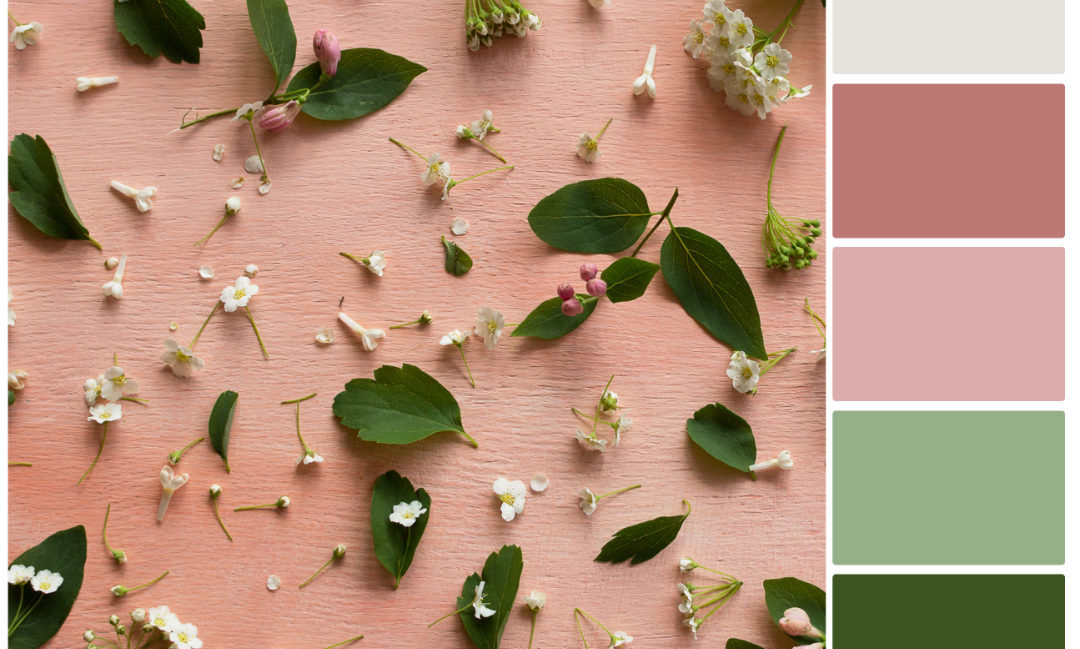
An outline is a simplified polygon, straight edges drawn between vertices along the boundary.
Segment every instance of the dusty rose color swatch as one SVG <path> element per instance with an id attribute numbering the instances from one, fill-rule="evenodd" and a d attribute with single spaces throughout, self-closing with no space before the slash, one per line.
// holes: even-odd
<path id="1" fill-rule="evenodd" d="M 834 379 L 834 398 L 839 401 L 885 400 L 910 401 L 1064 400 L 1065 388 L 1065 259 L 1064 248 L 835 248 L 834 253 L 834 348 L 830 353 Z"/>
<path id="2" fill-rule="evenodd" d="M 1065 91 L 1063 85 L 941 84 L 909 85 L 839 84 L 834 87 L 833 138 L 833 235 L 840 237 L 1063 237 L 1065 232 Z M 1023 97 L 1023 104 L 1036 107 L 1038 118 L 1018 123 L 1017 104 L 1008 98 Z"/>

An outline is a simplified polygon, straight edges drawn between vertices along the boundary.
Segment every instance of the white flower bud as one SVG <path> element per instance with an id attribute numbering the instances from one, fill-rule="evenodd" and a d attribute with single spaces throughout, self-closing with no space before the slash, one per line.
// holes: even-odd
<path id="1" fill-rule="evenodd" d="M 118 83 L 119 78 L 115 76 L 108 77 L 93 77 L 89 78 L 85 77 L 79 77 L 76 79 L 77 85 L 77 91 L 81 93 L 93 87 L 96 87 Z"/>
<path id="2" fill-rule="evenodd" d="M 786 450 L 781 452 L 777 458 L 761 463 L 750 465 L 749 470 L 753 472 L 769 468 L 779 468 L 783 470 L 791 470 L 795 466 L 790 452 Z"/>
<path id="3" fill-rule="evenodd" d="M 145 619 L 146 613 L 145 609 L 141 608 L 137 608 L 132 611 L 130 615 L 133 622 L 138 623 L 142 623 Z"/>
<path id="4" fill-rule="evenodd" d="M 156 187 L 147 187 L 141 190 L 137 190 L 124 184 L 114 180 L 109 184 L 112 188 L 135 200 L 137 208 L 142 212 L 148 212 L 153 206 L 153 202 L 149 199 L 154 196 L 158 191 Z"/>
<path id="5" fill-rule="evenodd" d="M 111 615 L 108 619 L 110 625 L 115 627 L 119 622 L 119 617 L 115 615 Z M 114 593 L 117 588 L 122 588 L 120 587 L 114 587 Z"/>
<path id="6" fill-rule="evenodd" d="M 106 261 L 104 265 L 106 269 L 112 269 L 117 266 L 119 262 L 118 258 L 114 257 L 109 257 Z"/>
<path id="7" fill-rule="evenodd" d="M 222 492 L 222 488 L 217 484 L 212 484 L 209 491 L 211 495 L 215 497 L 220 495 Z"/>
<path id="8" fill-rule="evenodd" d="M 228 198 L 226 202 L 226 212 L 229 216 L 235 214 L 241 210 L 241 201 L 237 196 L 233 196 Z"/>
<path id="9" fill-rule="evenodd" d="M 258 266 L 254 264 L 248 264 L 245 268 L 245 275 L 250 278 L 254 278 L 258 274 L 259 270 Z"/>
<path id="10" fill-rule="evenodd" d="M 339 544 L 334 548 L 333 553 L 333 557 L 336 559 L 341 557 L 345 555 L 346 551 L 346 546 L 343 544 Z"/>
<path id="11" fill-rule="evenodd" d="M 277 506 L 281 508 L 287 508 L 291 502 L 288 496 L 281 496 L 277 502 Z"/>
<path id="12" fill-rule="evenodd" d="M 84 641 L 91 642 L 95 639 L 95 635 L 92 630 L 88 630 L 84 632 L 83 637 Z"/>
<path id="13" fill-rule="evenodd" d="M 25 383 L 28 377 L 27 373 L 22 370 L 16 370 L 8 373 L 8 385 L 9 389 L 17 391 L 21 390 L 25 388 Z"/>
<path id="14" fill-rule="evenodd" d="M 103 294 L 107 297 L 111 296 L 117 299 L 121 299 L 123 295 L 123 288 L 121 283 L 125 272 L 127 256 L 126 254 L 121 256 L 120 260 L 115 270 L 113 280 L 103 285 Z"/>

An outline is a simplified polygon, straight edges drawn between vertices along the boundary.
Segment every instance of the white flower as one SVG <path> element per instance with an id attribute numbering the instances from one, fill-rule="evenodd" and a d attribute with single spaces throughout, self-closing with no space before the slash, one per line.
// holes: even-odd
<path id="1" fill-rule="evenodd" d="M 302 463 L 305 465 L 313 463 L 321 463 L 325 459 L 320 455 L 312 451 L 309 453 L 307 452 L 296 460 L 295 465 L 298 466 Z"/>
<path id="2" fill-rule="evenodd" d="M 688 572 L 693 570 L 697 565 L 692 558 L 680 558 L 679 563 L 679 567 L 681 572 Z"/>
<path id="3" fill-rule="evenodd" d="M 212 159 L 215 161 L 221 161 L 224 155 L 225 149 L 225 144 L 217 144 L 214 148 L 212 154 Z"/>
<path id="4" fill-rule="evenodd" d="M 596 509 L 598 505 L 598 499 L 589 488 L 583 488 L 579 493 L 580 503 L 579 501 L 579 506 L 586 515 L 591 515 Z"/>
<path id="5" fill-rule="evenodd" d="M 251 297 L 257 294 L 259 289 L 257 285 L 252 285 L 249 278 L 245 276 L 238 277 L 233 286 L 229 286 L 222 290 L 220 300 L 224 305 L 225 312 L 234 312 L 239 308 L 246 307 Z"/>
<path id="6" fill-rule="evenodd" d="M 422 182 L 426 185 L 430 185 L 441 180 L 448 179 L 450 174 L 449 169 L 449 162 L 445 161 L 440 161 L 440 153 L 435 153 L 426 159 L 427 166 L 421 175 Z"/>
<path id="7" fill-rule="evenodd" d="M 264 173 L 263 163 L 259 155 L 257 154 L 249 157 L 245 160 L 244 167 L 246 172 L 253 174 L 260 174 Z"/>
<path id="8" fill-rule="evenodd" d="M 55 592 L 62 584 L 64 580 L 62 576 L 58 573 L 54 573 L 48 570 L 39 570 L 30 580 L 33 589 L 43 594 L 47 594 Z"/>
<path id="9" fill-rule="evenodd" d="M 601 398 L 600 402 L 601 412 L 612 412 L 619 409 L 619 396 L 613 391 L 606 391 Z"/>
<path id="10" fill-rule="evenodd" d="M 261 110 L 263 105 L 263 101 L 257 101 L 253 103 L 247 103 L 240 107 L 231 121 L 235 122 L 241 119 L 245 119 L 249 116 L 254 116 L 254 114 Z M 250 173 L 262 173 L 261 167 L 258 171 L 249 170 Z M 245 167 L 247 167 L 247 163 L 245 163 Z M 253 156 L 257 159 L 259 157 Z"/>
<path id="11" fill-rule="evenodd" d="M 613 445 L 617 447 L 619 445 L 622 434 L 630 431 L 633 423 L 632 419 L 627 416 L 628 410 L 622 414 L 615 425 L 615 433 Z"/>
<path id="12" fill-rule="evenodd" d="M 136 623 L 142 623 L 146 618 L 146 610 L 142 608 L 135 608 L 130 614 L 132 621 Z"/>
<path id="13" fill-rule="evenodd" d="M 139 385 L 137 381 L 127 378 L 122 367 L 114 366 L 108 369 L 105 373 L 101 388 L 101 396 L 108 401 L 113 402 L 120 400 L 124 396 L 135 394 L 139 391 Z"/>
<path id="14" fill-rule="evenodd" d="M 164 345 L 167 351 L 162 354 L 160 360 L 171 368 L 175 376 L 183 378 L 189 376 L 194 372 L 203 369 L 204 361 L 195 355 L 191 349 L 185 346 L 181 346 L 178 342 L 172 339 L 164 339 Z"/>
<path id="15" fill-rule="evenodd" d="M 461 345 L 471 332 L 465 332 L 455 329 L 442 337 L 440 340 L 440 344 L 444 346 L 452 344 L 457 345 Z"/>
<path id="16" fill-rule="evenodd" d="M 500 507 L 503 519 L 508 522 L 514 520 L 516 514 L 521 514 L 525 506 L 526 496 L 526 486 L 519 480 L 510 481 L 500 476 L 494 483 L 493 487 L 495 494 L 498 495 L 502 503 Z"/>
<path id="17" fill-rule="evenodd" d="M 731 354 L 729 365 L 726 373 L 728 377 L 732 379 L 734 388 L 739 392 L 744 394 L 754 389 L 759 379 L 760 373 L 759 365 L 756 361 L 747 358 L 745 352 L 740 351 L 736 351 Z"/>
<path id="18" fill-rule="evenodd" d="M 457 216 L 451 223 L 451 231 L 458 236 L 462 236 L 468 232 L 470 225 L 466 219 Z"/>
<path id="19" fill-rule="evenodd" d="M 685 50 L 692 55 L 695 59 L 700 57 L 703 51 L 708 55 L 706 40 L 707 33 L 702 29 L 702 25 L 700 20 L 691 20 L 689 24 L 690 32 L 684 36 L 683 42 Z"/>
<path id="20" fill-rule="evenodd" d="M 693 595 L 685 584 L 679 583 L 677 586 L 683 598 L 679 605 L 679 611 L 684 614 L 689 615 L 693 615 Z"/>
<path id="21" fill-rule="evenodd" d="M 378 346 L 376 340 L 385 337 L 385 332 L 380 329 L 366 329 L 341 311 L 338 315 L 339 320 L 345 324 L 353 331 L 361 337 L 363 346 L 366 351 L 372 351 Z"/>
<path id="22" fill-rule="evenodd" d="M 488 306 L 485 306 L 478 309 L 476 319 L 474 323 L 474 334 L 484 337 L 484 344 L 487 349 L 494 349 L 505 326 L 505 318 L 503 313 Z"/>
<path id="23" fill-rule="evenodd" d="M 419 501 L 414 500 L 410 503 L 402 502 L 393 506 L 393 511 L 389 517 L 390 521 L 406 527 L 410 527 L 415 524 L 417 518 L 428 511 Z"/>
<path id="24" fill-rule="evenodd" d="M 277 506 L 281 508 L 286 508 L 290 505 L 291 501 L 288 496 L 282 495 L 277 502 Z"/>
<path id="25" fill-rule="evenodd" d="M 785 450 L 779 454 L 777 458 L 760 463 L 754 464 L 749 467 L 749 471 L 754 472 L 770 468 L 779 468 L 783 470 L 791 470 L 794 466 L 793 460 L 789 451 Z"/>
<path id="26" fill-rule="evenodd" d="M 200 649 L 203 644 L 202 640 L 197 637 L 197 627 L 192 624 L 178 623 L 170 628 L 169 638 L 175 645 L 178 649 Z"/>
<path id="27" fill-rule="evenodd" d="M 122 255 L 114 272 L 114 276 L 112 280 L 103 285 L 103 294 L 106 298 L 110 296 L 116 299 L 121 299 L 123 295 L 122 281 L 126 267 L 127 254 Z"/>
<path id="28" fill-rule="evenodd" d="M 821 350 L 811 350 L 811 354 L 816 354 L 816 361 L 826 360 L 827 350 L 824 346 Z"/>
<path id="29" fill-rule="evenodd" d="M 138 210 L 142 212 L 148 212 L 153 206 L 153 202 L 150 200 L 158 191 L 156 187 L 147 187 L 141 190 L 137 190 L 115 180 L 110 182 L 110 186 L 126 196 L 135 200 Z"/>
<path id="30" fill-rule="evenodd" d="M 8 373 L 8 388 L 15 391 L 19 391 L 25 388 L 25 383 L 28 378 L 28 374 L 22 370 L 16 370 Z"/>
<path id="31" fill-rule="evenodd" d="M 813 86 L 812 84 L 801 88 L 792 88 L 784 97 L 779 99 L 779 103 L 784 104 L 791 100 L 807 96 Z"/>
<path id="32" fill-rule="evenodd" d="M 276 575 L 270 575 L 267 579 L 266 585 L 268 589 L 272 591 L 276 591 L 280 587 L 281 583 L 281 579 Z"/>
<path id="33" fill-rule="evenodd" d="M 13 42 L 18 50 L 23 50 L 28 45 L 34 45 L 39 41 L 41 33 L 46 29 L 40 23 L 32 22 L 27 24 L 17 25 L 13 30 L 9 38 L 9 42 Z"/>
<path id="34" fill-rule="evenodd" d="M 551 482 L 545 474 L 537 474 L 531 479 L 530 486 L 533 491 L 538 493 L 546 490 Z"/>
<path id="35" fill-rule="evenodd" d="M 8 571 L 8 583 L 20 586 L 30 582 L 36 572 L 33 566 L 25 566 L 16 564 L 11 566 Z"/>
<path id="36" fill-rule="evenodd" d="M 213 278 L 214 274 L 214 270 L 212 266 L 203 264 L 198 270 L 200 277 L 207 279 Z"/>
<path id="37" fill-rule="evenodd" d="M 774 108 L 776 104 L 774 98 L 769 95 L 767 82 L 759 78 L 755 83 L 748 88 L 748 96 L 751 104 L 756 111 L 760 119 L 764 120 L 769 112 Z"/>
<path id="38" fill-rule="evenodd" d="M 118 403 L 107 403 L 105 404 L 100 404 L 90 407 L 88 421 L 94 421 L 97 423 L 103 424 L 108 421 L 120 420 L 122 416 L 122 404 Z"/>
<path id="39" fill-rule="evenodd" d="M 652 76 L 657 48 L 655 44 L 651 46 L 643 71 L 643 74 L 634 81 L 632 87 L 634 95 L 640 95 L 647 90 L 650 98 L 656 98 L 656 85 Z"/>
<path id="40" fill-rule="evenodd" d="M 83 383 L 84 395 L 84 399 L 88 407 L 93 407 L 100 396 L 102 384 L 104 381 L 104 374 L 100 374 L 97 379 L 88 379 Z"/>
<path id="41" fill-rule="evenodd" d="M 593 162 L 599 159 L 602 155 L 597 142 L 588 132 L 579 134 L 579 142 L 577 146 L 577 154 L 587 162 Z"/>
<path id="42" fill-rule="evenodd" d="M 325 327 L 318 330 L 315 336 L 316 341 L 321 344 L 330 344 L 334 342 L 334 331 Z"/>
<path id="43" fill-rule="evenodd" d="M 496 611 L 487 607 L 484 603 L 484 595 L 483 590 L 486 582 L 482 581 L 475 587 L 475 595 L 472 604 L 474 611 L 475 618 L 479 619 L 489 617 L 495 614 Z"/>
<path id="44" fill-rule="evenodd" d="M 159 522 L 164 519 L 173 492 L 183 486 L 187 482 L 189 478 L 188 474 L 175 474 L 172 468 L 166 465 L 161 470 L 159 474 L 159 479 L 163 488 L 157 519 Z"/>
<path id="45" fill-rule="evenodd" d="M 754 60 L 754 66 L 758 69 L 761 76 L 766 80 L 770 80 L 778 76 L 784 76 L 790 71 L 789 64 L 793 57 L 789 51 L 781 48 L 778 43 L 769 43 L 756 56 Z"/>
<path id="46" fill-rule="evenodd" d="M 732 11 L 725 7 L 723 10 L 723 15 L 727 23 L 729 36 L 732 46 L 737 48 L 744 47 L 748 48 L 751 47 L 755 39 L 752 20 L 744 15 L 744 13 L 741 9 Z"/>
<path id="47" fill-rule="evenodd" d="M 607 440 L 597 439 L 593 433 L 586 434 L 581 430 L 575 431 L 575 436 L 578 442 L 583 446 L 592 450 L 598 450 L 601 452 L 607 452 Z"/>
<path id="48" fill-rule="evenodd" d="M 88 630 L 84 632 L 83 637 L 84 641 L 88 643 L 92 642 L 96 636 L 92 630 Z"/>
<path id="49" fill-rule="evenodd" d="M 609 649 L 631 643 L 634 637 L 628 635 L 626 632 L 616 631 L 613 635 L 614 637 L 610 646 Z"/>
<path id="50" fill-rule="evenodd" d="M 367 257 L 362 260 L 363 265 L 371 272 L 376 275 L 381 277 L 387 264 L 385 254 L 379 250 L 375 250 Z"/>
<path id="51" fill-rule="evenodd" d="M 242 203 L 240 199 L 236 196 L 232 196 L 227 199 L 226 204 L 226 213 L 229 215 L 233 215 L 240 211 L 242 207 Z"/>
<path id="52" fill-rule="evenodd" d="M 482 111 L 481 117 L 479 120 L 472 122 L 470 130 L 478 140 L 483 140 L 492 125 L 493 119 L 493 114 L 491 110 L 486 109 Z"/>
<path id="53" fill-rule="evenodd" d="M 93 87 L 98 87 L 118 83 L 119 79 L 117 76 L 112 76 L 108 77 L 93 77 L 89 78 L 85 77 L 79 77 L 76 79 L 77 85 L 76 90 L 81 93 Z"/>
<path id="54" fill-rule="evenodd" d="M 164 632 L 168 632 L 170 628 L 179 623 L 179 619 L 175 614 L 171 613 L 168 606 L 151 607 L 147 614 L 147 622 L 158 629 Z"/>
<path id="55" fill-rule="evenodd" d="M 16 313 L 13 307 L 9 306 L 13 300 L 13 293 L 12 289 L 8 286 L 8 326 L 14 326 L 16 319 Z"/>
<path id="56" fill-rule="evenodd" d="M 683 620 L 683 625 L 689 627 L 692 632 L 695 639 L 698 639 L 696 634 L 701 622 L 697 618 L 692 616 Z"/>
<path id="57" fill-rule="evenodd" d="M 543 609 L 546 603 L 546 595 L 542 592 L 533 589 L 530 594 L 524 598 L 524 600 L 528 607 L 535 612 L 538 612 Z"/>
<path id="58" fill-rule="evenodd" d="M 713 23 L 712 33 L 717 34 L 722 31 L 726 31 L 727 25 L 723 12 L 726 9 L 725 0 L 709 0 L 704 6 L 703 11 L 706 21 Z"/>
<path id="59" fill-rule="evenodd" d="M 611 0 L 589 0 L 589 2 L 593 7 L 597 9 L 602 8 L 605 4 L 610 4 Z"/>

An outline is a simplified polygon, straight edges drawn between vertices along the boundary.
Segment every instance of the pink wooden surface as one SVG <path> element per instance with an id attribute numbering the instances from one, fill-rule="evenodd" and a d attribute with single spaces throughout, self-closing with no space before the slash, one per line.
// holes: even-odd
<path id="1" fill-rule="evenodd" d="M 127 48 L 102 3 L 14 3 L 15 16 L 48 26 L 41 44 L 10 55 L 10 133 L 41 133 L 55 150 L 76 206 L 104 253 L 85 243 L 47 239 L 9 210 L 10 272 L 19 322 L 10 332 L 10 366 L 29 370 L 31 382 L 9 413 L 11 458 L 35 463 L 10 473 L 10 556 L 61 528 L 84 523 L 91 538 L 85 585 L 66 626 L 47 647 L 72 646 L 86 627 L 103 628 L 109 614 L 164 603 L 198 627 L 208 646 L 321 647 L 362 632 L 361 647 L 472 646 L 456 620 L 425 630 L 426 623 L 451 609 L 463 579 L 504 543 L 520 543 L 526 557 L 521 596 L 536 587 L 549 596 L 537 630 L 537 647 L 578 647 L 570 611 L 579 605 L 647 647 L 690 646 L 677 609 L 677 558 L 686 554 L 739 576 L 747 585 L 702 631 L 713 647 L 734 635 L 774 648 L 793 644 L 768 620 L 761 580 L 789 574 L 825 586 L 825 365 L 806 352 L 821 342 L 800 306 L 804 297 L 824 307 L 824 255 L 808 272 L 766 272 L 758 242 L 771 147 L 782 124 L 790 124 L 777 168 L 776 203 L 785 215 L 824 217 L 824 11 L 807 2 L 787 39 L 797 83 L 815 83 L 815 93 L 762 121 L 732 113 L 706 84 L 703 65 L 683 54 L 680 39 L 700 6 L 691 0 L 639 3 L 619 0 L 597 12 L 583 0 L 537 3 L 545 27 L 526 39 L 504 38 L 477 54 L 463 47 L 459 1 L 436 7 L 382 3 L 292 1 L 301 66 L 313 60 L 307 43 L 316 27 L 331 27 L 346 46 L 381 47 L 430 67 L 392 106 L 360 120 L 325 124 L 303 117 L 284 134 L 261 136 L 274 187 L 269 196 L 227 187 L 253 149 L 244 129 L 225 120 L 169 135 L 186 108 L 225 109 L 265 96 L 271 73 L 247 22 L 244 2 L 193 0 L 208 22 L 201 65 L 174 65 Z M 558 342 L 506 339 L 492 352 L 471 338 L 467 350 L 478 386 L 470 389 L 456 351 L 438 346 L 439 335 L 471 324 L 476 307 L 489 303 L 518 322 L 587 259 L 547 247 L 531 233 L 524 217 L 539 198 L 572 181 L 608 175 L 635 181 L 658 210 L 679 186 L 674 221 L 718 237 L 742 266 L 756 294 L 769 349 L 799 346 L 750 398 L 736 394 L 724 374 L 729 351 L 686 315 L 659 276 L 640 301 L 601 307 L 586 326 Z M 403 361 L 418 364 L 454 392 L 479 449 L 448 433 L 407 447 L 380 447 L 359 441 L 331 415 L 332 398 L 348 380 Z M 426 536 L 399 591 L 373 555 L 368 521 L 372 481 L 394 468 L 431 492 L 434 504 Z M 697 408 L 721 400 L 752 422 L 762 458 L 790 448 L 797 462 L 795 471 L 763 473 L 757 483 L 719 465 L 688 440 L 684 422 Z M 498 164 L 484 149 L 454 140 L 454 126 L 471 120 L 490 107 L 503 131 L 491 141 L 518 168 L 457 187 L 447 205 L 418 182 L 419 161 L 387 142 L 388 135 L 450 157 L 457 176 Z M 273 359 L 264 361 L 243 315 L 215 316 L 197 347 L 208 368 L 188 380 L 177 379 L 157 361 L 169 334 L 188 342 L 221 290 L 252 261 L 261 267 L 252 307 Z M 203 434 L 214 397 L 225 388 L 240 391 L 228 476 L 207 442 L 188 453 L 179 468 L 191 474 L 161 525 L 154 521 L 166 453 Z M 106 368 L 115 351 L 150 405 L 126 404 L 98 466 L 81 487 L 74 484 L 96 451 L 101 427 L 86 422 L 80 382 Z M 695 507 L 677 541 L 657 559 L 635 567 L 591 562 L 611 534 L 625 525 L 679 511 L 682 497 Z M 571 406 L 589 408 L 610 373 L 636 424 L 618 450 L 602 456 L 576 446 Z M 541 471 L 553 482 L 513 523 L 502 522 L 490 484 L 499 476 L 526 480 Z M 347 312 L 365 325 L 387 327 L 431 309 L 435 325 L 394 331 L 370 354 L 334 319 L 342 295 Z M 455 215 L 473 222 L 461 243 L 477 263 L 463 279 L 446 274 L 439 239 Z M 318 391 L 303 407 L 304 436 L 327 462 L 298 469 L 292 409 L 277 402 Z M 123 301 L 102 299 L 105 256 L 130 254 Z M 153 211 L 145 215 L 107 186 L 111 179 L 160 188 Z M 629 92 L 652 42 L 658 44 L 656 101 Z M 608 490 L 641 482 L 645 488 L 605 500 L 590 519 L 575 506 L 580 487 Z M 610 116 L 600 163 L 587 165 L 573 153 L 578 132 L 598 130 Z M 386 250 L 390 266 L 378 279 L 336 253 Z M 789 3 L 737 3 L 761 26 L 772 27 L 788 12 Z M 221 217 L 225 198 L 236 193 L 244 209 L 201 248 L 191 246 Z M 206 488 L 215 481 L 224 487 L 221 505 L 236 542 L 228 542 L 213 519 Z M 114 503 L 109 537 L 131 560 L 114 566 L 99 538 L 106 503 Z M 525 646 L 529 619 L 522 604 L 508 623 L 504 646 Z M 163 583 L 117 602 L 108 588 L 144 582 L 167 568 L 173 572 Z M 349 554 L 301 592 L 296 588 L 341 542 Z M 272 501 L 281 493 L 294 499 L 288 511 L 232 513 L 230 507 Z M 118 85 L 77 94 L 75 76 L 114 74 Z M 337 343 L 319 348 L 312 337 L 322 325 L 336 329 Z M 666 226 L 641 255 L 656 261 Z M 207 262 L 218 271 L 212 282 L 198 279 L 197 268 Z M 281 591 L 266 591 L 271 572 L 284 579 Z M 218 142 L 228 147 L 221 164 L 209 157 Z"/>

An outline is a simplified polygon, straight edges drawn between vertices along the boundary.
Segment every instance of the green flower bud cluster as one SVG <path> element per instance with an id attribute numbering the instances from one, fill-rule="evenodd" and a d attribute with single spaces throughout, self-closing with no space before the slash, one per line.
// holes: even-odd
<path id="1" fill-rule="evenodd" d="M 810 266 L 813 260 L 817 258 L 817 252 L 812 247 L 814 240 L 822 235 L 819 220 L 799 220 L 787 219 L 771 208 L 762 230 L 762 246 L 766 259 L 766 267 L 772 269 L 802 269 Z"/>

